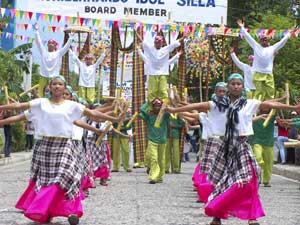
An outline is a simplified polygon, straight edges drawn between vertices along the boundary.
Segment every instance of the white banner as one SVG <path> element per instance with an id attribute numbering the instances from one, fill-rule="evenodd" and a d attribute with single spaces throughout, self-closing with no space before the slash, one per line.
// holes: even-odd
<path id="1" fill-rule="evenodd" d="M 131 18 L 135 19 L 139 22 L 155 24 L 167 23 L 170 16 L 172 21 L 181 22 L 209 23 L 214 24 L 221 24 L 221 17 L 226 25 L 227 13 L 227 0 L 25 0 L 17 0 L 16 8 L 21 10 L 68 16 L 75 16 L 78 11 L 81 17 L 101 19 L 104 20 L 121 20 L 127 15 Z"/>

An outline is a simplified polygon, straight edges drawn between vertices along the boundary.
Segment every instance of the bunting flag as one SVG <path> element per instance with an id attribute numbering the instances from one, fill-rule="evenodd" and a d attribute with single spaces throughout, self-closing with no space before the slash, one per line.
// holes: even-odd
<path id="1" fill-rule="evenodd" d="M 76 25 L 96 27 L 100 27 L 101 20 L 92 18 L 87 18 L 81 17 L 81 18 L 50 14 L 18 10 L 14 9 L 0 8 L 1 12 L 1 17 L 9 17 L 19 19 L 29 19 L 32 23 L 39 22 L 47 22 L 51 23 L 55 22 L 60 23 L 66 23 L 69 25 Z M 143 24 L 144 29 L 149 32 L 153 35 L 158 31 L 156 30 L 161 30 L 165 33 L 170 32 L 173 37 L 180 32 L 191 32 L 198 37 L 202 36 L 219 34 L 226 35 L 234 35 L 242 37 L 239 28 L 217 27 L 213 27 L 196 24 L 187 25 L 177 24 L 167 25 L 169 24 Z M 260 29 L 254 28 L 252 29 L 248 29 L 248 32 L 253 36 L 257 37 L 263 33 L 269 35 L 269 38 L 281 38 L 289 30 L 285 29 Z M 111 29 L 111 28 L 115 21 L 110 21 L 106 20 L 103 24 L 107 30 Z M 125 21 L 116 21 L 119 27 L 124 27 L 128 25 L 123 22 Z M 294 33 L 296 37 L 298 37 L 300 30 L 298 29 L 293 29 L 289 31 Z M 133 29 L 135 23 L 130 23 L 130 28 Z M 51 30 L 57 30 L 56 28 Z M 128 33 L 131 35 L 134 33 Z"/>

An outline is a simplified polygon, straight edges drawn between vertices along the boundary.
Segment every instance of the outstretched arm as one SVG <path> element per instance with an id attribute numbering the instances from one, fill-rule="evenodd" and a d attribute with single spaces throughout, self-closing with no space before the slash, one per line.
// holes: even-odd
<path id="1" fill-rule="evenodd" d="M 69 38 L 66 44 L 59 50 L 59 54 L 62 56 L 67 52 L 71 45 L 73 39 L 74 33 L 70 33 Z"/>
<path id="2" fill-rule="evenodd" d="M 24 111 L 29 109 L 30 107 L 30 103 L 28 102 L 24 103 L 15 103 L 4 105 L 0 105 L 0 113 L 1 111 L 10 110 L 15 110 L 19 111 L 22 110 Z"/>
<path id="3" fill-rule="evenodd" d="M 79 59 L 75 53 L 70 49 L 69 48 L 69 52 L 73 60 L 74 60 L 78 67 L 80 67 L 81 63 L 80 59 Z"/>
<path id="4" fill-rule="evenodd" d="M 230 48 L 230 53 L 232 54 L 230 54 L 232 59 L 235 64 L 240 70 L 244 71 L 245 67 L 246 64 L 240 61 L 236 55 L 233 49 L 234 48 Z"/>
<path id="5" fill-rule="evenodd" d="M 108 54 L 109 56 L 110 50 L 105 50 L 100 57 L 99 57 L 94 65 L 95 65 L 95 68 L 98 68 L 99 66 L 103 61 Z"/>
<path id="6" fill-rule="evenodd" d="M 243 24 L 242 20 L 238 20 L 237 23 L 240 26 L 242 34 L 244 35 L 245 39 L 251 47 L 253 50 L 256 46 L 260 46 L 259 45 L 251 35 L 246 31 L 244 27 L 244 22 Z"/>
<path id="7" fill-rule="evenodd" d="M 37 46 L 38 49 L 41 55 L 43 56 L 43 55 L 46 50 L 44 46 L 43 45 L 38 29 L 39 29 L 39 27 L 37 23 L 35 25 L 34 23 L 35 34 L 35 38 Z"/>
<path id="8" fill-rule="evenodd" d="M 75 122 L 74 120 L 74 124 L 77 126 L 90 131 L 96 133 L 98 135 L 100 135 L 102 133 L 101 130 L 100 130 L 93 126 L 87 123 L 80 120 L 76 120 Z"/>
<path id="9" fill-rule="evenodd" d="M 282 110 L 296 110 L 294 111 L 300 110 L 300 105 L 293 106 L 291 105 L 287 105 L 279 102 L 265 101 L 261 103 L 259 107 L 260 110 L 267 110 L 271 109 Z"/>
<path id="10" fill-rule="evenodd" d="M 11 124 L 17 122 L 26 120 L 26 116 L 24 114 L 20 114 L 18 115 L 9 117 L 5 119 L 1 120 L 0 121 L 0 126 L 5 126 L 3 125 Z"/>
<path id="11" fill-rule="evenodd" d="M 282 48 L 287 42 L 290 37 L 291 37 L 291 33 L 289 31 L 281 40 L 273 45 L 274 51 L 276 52 Z"/>
<path id="12" fill-rule="evenodd" d="M 171 107 L 167 107 L 166 110 L 167 112 L 171 113 L 188 112 L 194 110 L 205 112 L 209 110 L 210 109 L 210 105 L 209 102 L 201 102 L 203 103 L 198 103 L 188 104 L 188 105 L 176 108 Z"/>
<path id="13" fill-rule="evenodd" d="M 85 115 L 91 118 L 91 119 L 96 121 L 100 120 L 104 121 L 102 120 L 107 120 L 113 122 L 119 122 L 119 121 L 121 117 L 121 115 L 118 117 L 113 117 L 106 114 L 98 111 L 96 110 L 91 110 L 86 108 L 84 111 L 84 115 Z"/>

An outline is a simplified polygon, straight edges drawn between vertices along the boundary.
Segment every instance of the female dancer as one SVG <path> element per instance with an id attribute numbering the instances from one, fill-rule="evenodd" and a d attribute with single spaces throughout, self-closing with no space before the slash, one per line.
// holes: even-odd
<path id="1" fill-rule="evenodd" d="M 258 109 L 266 109 L 299 110 L 300 106 L 291 106 L 276 102 L 272 102 L 268 101 L 262 102 L 252 99 L 247 100 L 242 94 L 243 90 L 243 77 L 239 74 L 234 73 L 228 79 L 228 96 L 221 98 L 216 102 L 210 102 L 196 103 L 178 108 L 166 108 L 169 113 L 176 113 L 193 110 L 197 110 L 205 112 L 209 110 L 216 115 L 214 118 L 219 125 L 218 129 L 223 130 L 225 135 L 220 147 L 216 153 L 215 158 L 208 173 L 208 181 L 212 183 L 214 187 L 213 193 L 211 193 L 205 206 L 205 214 L 214 218 L 210 225 L 221 225 L 221 219 L 228 219 L 229 215 L 245 220 L 248 220 L 248 224 L 259 225 L 256 219 L 265 215 L 258 195 L 258 186 L 259 168 L 252 153 L 251 148 L 247 141 L 247 136 L 253 135 L 252 120 L 253 116 Z"/>
<path id="2" fill-rule="evenodd" d="M 28 117 L 37 127 L 36 132 L 41 139 L 35 147 L 34 151 L 35 155 L 32 161 L 31 173 L 29 185 L 17 203 L 16 208 L 23 210 L 25 216 L 37 222 L 44 223 L 57 216 L 68 217 L 68 221 L 72 225 L 78 224 L 79 220 L 83 213 L 82 211 L 81 198 L 79 194 L 81 176 L 81 172 L 79 164 L 79 150 L 72 140 L 73 134 L 73 123 L 83 115 L 98 120 L 102 119 L 109 120 L 116 122 L 118 119 L 97 111 L 88 109 L 81 105 L 72 101 L 64 100 L 63 94 L 65 89 L 65 79 L 61 76 L 55 76 L 50 83 L 51 98 L 41 98 L 25 103 L 17 103 L 0 106 L 0 111 L 7 110 L 28 110 L 27 114 L 18 115 L 14 118 L 9 118 L 5 120 L 1 120 L 0 124 L 4 124 L 24 120 Z"/>

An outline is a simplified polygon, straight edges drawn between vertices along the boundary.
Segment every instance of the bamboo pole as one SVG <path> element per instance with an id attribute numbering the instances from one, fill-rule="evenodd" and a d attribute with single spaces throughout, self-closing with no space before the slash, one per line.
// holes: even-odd
<path id="1" fill-rule="evenodd" d="M 39 87 L 39 84 L 37 84 L 35 85 L 29 89 L 19 94 L 19 97 L 21 97 L 35 89 Z"/>
<path id="2" fill-rule="evenodd" d="M 96 141 L 96 146 L 99 146 L 101 142 L 104 137 L 108 132 L 110 129 L 112 125 L 113 124 L 109 121 L 105 129 L 101 134 Z"/>

